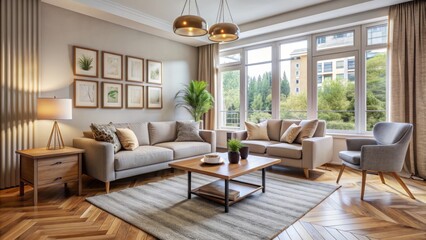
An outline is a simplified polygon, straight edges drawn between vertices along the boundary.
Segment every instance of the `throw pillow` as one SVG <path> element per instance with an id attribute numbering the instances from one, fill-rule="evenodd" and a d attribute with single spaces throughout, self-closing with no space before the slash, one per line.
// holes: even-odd
<path id="1" fill-rule="evenodd" d="M 280 139 L 281 142 L 293 143 L 302 129 L 302 127 L 293 123 L 283 134 Z"/>
<path id="2" fill-rule="evenodd" d="M 299 125 L 299 126 L 303 127 L 302 128 L 299 134 L 294 142 L 301 144 L 303 140 L 308 138 L 312 138 L 315 133 L 316 130 L 318 125 L 318 119 L 314 119 L 316 120 L 302 120 Z"/>
<path id="3" fill-rule="evenodd" d="M 245 124 L 247 131 L 247 140 L 270 140 L 268 136 L 267 127 L 267 121 L 262 122 L 257 124 L 248 122 L 245 122 Z"/>
<path id="4" fill-rule="evenodd" d="M 121 145 L 119 140 L 116 134 L 115 133 L 116 129 L 115 128 L 112 124 L 99 124 L 91 123 L 90 127 L 93 133 L 95 140 L 100 141 L 108 142 L 113 144 L 114 146 L 114 153 L 116 153 L 121 149 Z"/>
<path id="5" fill-rule="evenodd" d="M 116 128 L 116 133 L 123 148 L 127 150 L 132 150 L 132 151 L 138 147 L 139 145 L 139 143 L 137 137 L 133 131 L 131 129 L 127 128 Z"/>
<path id="6" fill-rule="evenodd" d="M 177 121 L 176 125 L 177 131 L 177 139 L 174 141 L 178 142 L 193 141 L 199 142 L 203 142 L 203 139 L 200 137 L 199 132 L 199 123 L 197 122 L 183 122 Z"/>

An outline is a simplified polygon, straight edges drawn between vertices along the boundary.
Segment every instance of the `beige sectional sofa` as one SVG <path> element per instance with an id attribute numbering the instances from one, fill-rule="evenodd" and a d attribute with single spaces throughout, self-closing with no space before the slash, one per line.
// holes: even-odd
<path id="1" fill-rule="evenodd" d="M 83 159 L 85 171 L 88 175 L 104 182 L 106 187 L 106 191 L 109 192 L 109 186 L 111 181 L 146 173 L 169 168 L 168 164 L 174 161 L 186 159 L 191 157 L 204 155 L 204 154 L 216 151 L 216 135 L 214 131 L 200 130 L 199 133 L 204 142 L 175 142 L 177 136 L 176 121 L 170 121 L 168 122 L 128 123 L 112 124 L 117 128 L 130 128 L 135 134 L 138 140 L 140 146 L 132 151 L 122 150 L 114 154 L 113 144 L 105 142 L 97 141 L 93 138 L 92 132 L 84 132 L 84 137 L 72 140 L 74 147 L 85 149 Z"/>
<path id="2" fill-rule="evenodd" d="M 300 120 L 267 120 L 267 130 L 270 141 L 262 140 L 247 140 L 247 131 L 237 131 L 232 134 L 232 138 L 240 139 L 245 145 L 249 147 L 250 154 L 265 156 L 269 156 L 278 157 L 282 160 L 280 165 L 301 168 L 303 168 L 306 178 L 309 178 L 309 170 L 313 169 L 326 163 L 332 160 L 333 140 L 331 136 L 325 136 L 326 126 L 326 122 L 322 120 L 318 121 L 318 126 L 313 137 L 303 140 L 301 144 L 293 143 L 291 144 L 279 142 L 282 135 L 292 123 L 299 124 Z"/>

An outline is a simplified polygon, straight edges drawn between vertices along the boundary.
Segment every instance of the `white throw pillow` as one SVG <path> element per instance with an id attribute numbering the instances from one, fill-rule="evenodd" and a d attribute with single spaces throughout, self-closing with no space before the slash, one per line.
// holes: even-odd
<path id="1" fill-rule="evenodd" d="M 262 122 L 257 124 L 248 122 L 245 122 L 246 127 L 247 131 L 247 140 L 270 140 L 268 135 L 267 128 L 267 121 Z"/>
<path id="2" fill-rule="evenodd" d="M 298 135 L 301 131 L 302 130 L 302 126 L 297 125 L 293 123 L 290 127 L 289 126 L 285 132 L 284 132 L 280 139 L 281 142 L 293 143 L 295 139 L 296 139 Z"/>

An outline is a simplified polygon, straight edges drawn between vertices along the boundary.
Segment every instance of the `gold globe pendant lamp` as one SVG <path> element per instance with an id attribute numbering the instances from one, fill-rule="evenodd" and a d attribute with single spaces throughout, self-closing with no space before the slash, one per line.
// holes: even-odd
<path id="1" fill-rule="evenodd" d="M 195 0 L 195 4 L 197 15 L 191 15 L 191 0 L 186 0 L 182 11 L 181 16 L 175 19 L 173 25 L 173 30 L 175 34 L 188 37 L 197 37 L 206 35 L 208 32 L 208 28 L 207 23 L 200 15 L 199 9 L 198 7 L 197 0 Z M 183 15 L 187 5 L 188 5 L 188 15 Z"/>
<path id="2" fill-rule="evenodd" d="M 234 23 L 230 10 L 227 0 L 221 0 L 220 3 L 216 20 L 216 24 L 212 25 L 209 30 L 209 40 L 213 41 L 214 42 L 229 42 L 237 40 L 239 37 L 240 30 L 238 26 Z M 231 20 L 231 22 L 225 22 L 225 6 L 228 10 L 229 16 Z"/>

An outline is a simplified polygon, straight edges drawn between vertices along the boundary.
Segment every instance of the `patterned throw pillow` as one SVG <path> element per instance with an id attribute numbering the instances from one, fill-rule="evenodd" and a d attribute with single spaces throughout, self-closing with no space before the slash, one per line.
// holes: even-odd
<path id="1" fill-rule="evenodd" d="M 200 137 L 199 132 L 199 123 L 197 122 L 183 122 L 177 121 L 177 139 L 174 141 L 179 142 L 192 141 L 203 142 L 203 139 Z"/>
<path id="2" fill-rule="evenodd" d="M 119 140 L 116 134 L 115 133 L 116 129 L 115 128 L 112 124 L 99 124 L 91 123 L 90 127 L 93 133 L 95 140 L 100 141 L 108 142 L 113 144 L 114 146 L 114 153 L 116 153 L 121 149 L 121 145 Z"/>
<path id="3" fill-rule="evenodd" d="M 299 124 L 302 128 L 300 132 L 295 141 L 297 143 L 302 144 L 303 139 L 312 138 L 315 133 L 316 130 L 318 125 L 318 119 L 314 119 L 316 120 L 302 120 Z"/>
<path id="4" fill-rule="evenodd" d="M 302 127 L 293 123 L 290 127 L 287 128 L 287 129 L 283 134 L 280 139 L 281 142 L 286 142 L 291 144 L 295 140 L 302 129 Z"/>
<path id="5" fill-rule="evenodd" d="M 245 122 L 246 127 L 247 131 L 247 140 L 270 140 L 268 135 L 267 128 L 267 121 L 262 122 L 257 124 L 248 122 Z"/>

